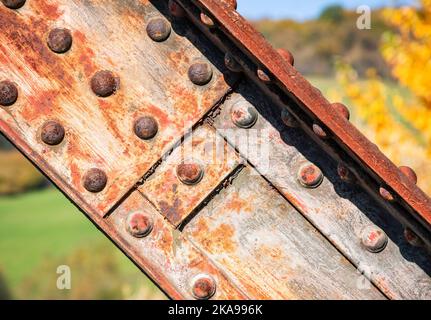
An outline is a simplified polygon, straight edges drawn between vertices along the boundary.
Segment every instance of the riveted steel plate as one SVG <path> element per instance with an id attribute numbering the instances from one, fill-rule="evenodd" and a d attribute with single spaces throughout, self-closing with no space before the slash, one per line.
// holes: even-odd
<path id="1" fill-rule="evenodd" d="M 180 138 L 193 125 L 225 94 L 229 87 L 224 76 L 219 70 L 223 70 L 222 58 L 215 54 L 216 50 L 193 30 L 187 21 L 178 22 L 167 14 L 167 1 L 150 1 L 42 0 L 28 1 L 20 10 L 12 10 L 0 5 L 0 80 L 9 80 L 15 83 L 19 92 L 18 100 L 14 105 L 0 108 L 0 129 L 8 138 L 16 143 L 20 149 L 30 155 L 51 178 L 67 186 L 69 195 L 79 204 L 85 202 L 102 215 L 106 214 L 136 183 Z M 91 79 L 95 73 L 102 70 L 111 71 L 115 77 L 116 93 L 103 99 L 92 92 Z M 51 51 L 47 44 L 48 35 L 53 28 L 65 28 L 70 30 L 73 40 L 71 49 L 62 55 Z M 48 121 L 56 121 L 64 127 L 65 136 L 62 142 L 54 147 L 41 142 L 41 127 Z M 191 64 L 202 61 L 209 64 L 214 72 L 209 84 L 202 86 L 195 85 L 188 79 L 188 70 Z M 142 140 L 134 134 L 134 122 L 142 116 L 152 116 L 158 124 L 158 133 L 152 140 Z M 107 176 L 107 186 L 99 193 L 88 192 L 84 187 L 84 175 L 92 168 L 103 170 Z M 167 41 L 157 42 L 148 37 L 145 30 L 151 20 L 162 17 L 172 29 Z"/>
<path id="2" fill-rule="evenodd" d="M 337 164 L 326 154 L 299 128 L 289 128 L 282 121 L 281 111 L 262 96 L 254 86 L 243 83 L 221 107 L 218 117 L 214 119 L 214 125 L 223 136 L 262 174 L 272 183 L 274 187 L 310 221 L 360 270 L 387 296 L 393 299 L 431 299 L 431 260 L 425 250 L 413 247 L 404 239 L 402 226 L 393 218 L 371 197 L 353 184 L 343 182 L 337 172 Z M 381 253 L 371 253 L 364 248 L 361 242 L 362 233 L 366 227 L 376 225 L 381 228 L 390 238 L 386 247 Z M 298 173 L 303 164 L 310 162 L 316 164 L 323 172 L 325 177 L 322 184 L 316 189 L 305 189 L 298 181 Z M 239 105 L 257 110 L 259 118 L 254 127 L 248 130 L 239 128 L 232 123 L 232 109 Z"/>
<path id="3" fill-rule="evenodd" d="M 375 287 L 368 283 L 344 257 L 321 236 L 319 232 L 254 170 L 246 166 L 227 188 L 222 190 L 185 228 L 184 232 L 191 241 L 208 255 L 210 259 L 222 267 L 233 283 L 254 299 L 381 299 L 385 298 Z"/>
<path id="4" fill-rule="evenodd" d="M 156 171 L 138 190 L 175 226 L 178 226 L 231 175 L 240 164 L 240 160 L 234 149 L 227 145 L 221 136 L 216 134 L 214 129 L 205 125 L 193 132 L 191 136 L 186 138 L 182 145 L 174 150 L 172 154 L 168 156 Z M 184 163 L 187 164 L 195 163 L 201 166 L 203 175 L 200 181 L 193 185 L 184 184 L 179 179 L 177 171 L 178 166 Z"/>
<path id="5" fill-rule="evenodd" d="M 177 230 L 167 221 L 160 214 L 137 190 L 129 196 L 107 219 L 108 230 L 114 233 L 117 242 L 135 262 L 173 298 L 182 299 L 194 299 L 192 293 L 193 279 L 202 274 L 208 275 L 215 281 L 216 291 L 212 299 L 243 299 L 247 298 L 209 259 L 195 247 Z M 127 220 L 128 214 L 139 213 L 144 214 L 151 219 L 153 225 L 150 234 L 142 238 L 136 238 L 127 231 Z"/>

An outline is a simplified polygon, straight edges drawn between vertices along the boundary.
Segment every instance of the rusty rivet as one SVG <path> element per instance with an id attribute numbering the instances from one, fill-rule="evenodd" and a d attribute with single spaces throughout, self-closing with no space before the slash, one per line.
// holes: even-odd
<path id="1" fill-rule="evenodd" d="M 169 0 L 168 6 L 170 11 L 171 15 L 177 18 L 181 18 L 185 17 L 186 14 L 184 9 L 174 0 Z"/>
<path id="2" fill-rule="evenodd" d="M 107 97 L 115 93 L 115 92 L 118 88 L 117 80 L 114 75 L 111 71 L 103 70 L 95 73 L 91 80 L 91 87 L 94 93 L 99 96 L 102 97 Z"/>
<path id="3" fill-rule="evenodd" d="M 226 68 L 232 72 L 237 73 L 242 72 L 242 67 L 230 53 L 227 53 L 226 52 L 224 60 Z"/>
<path id="4" fill-rule="evenodd" d="M 200 18 L 203 24 L 204 24 L 208 27 L 211 28 L 215 27 L 215 23 L 213 19 L 206 14 L 202 12 L 200 15 Z"/>
<path id="5" fill-rule="evenodd" d="M 215 280 L 211 277 L 207 275 L 197 275 L 192 281 L 192 293 L 195 298 L 199 300 L 207 300 L 211 298 L 215 294 L 216 290 L 216 285 Z"/>
<path id="6" fill-rule="evenodd" d="M 183 183 L 187 185 L 194 185 L 198 183 L 202 180 L 204 173 L 204 171 L 201 165 L 195 162 L 191 161 L 187 161 L 178 165 L 176 171 L 178 179 Z"/>
<path id="7" fill-rule="evenodd" d="M 386 247 L 388 242 L 388 238 L 385 232 L 381 229 L 376 226 L 368 226 L 362 231 L 361 238 L 362 245 L 369 251 L 373 253 L 377 253 L 383 251 Z"/>
<path id="8" fill-rule="evenodd" d="M 411 229 L 407 228 L 405 228 L 404 232 L 404 236 L 407 242 L 412 246 L 416 247 L 420 247 L 424 246 L 424 244 L 423 240 L 418 237 Z"/>
<path id="9" fill-rule="evenodd" d="M 284 124 L 289 127 L 294 128 L 298 127 L 299 125 L 298 121 L 297 120 L 287 109 L 288 108 L 283 108 L 281 112 L 281 118 Z"/>
<path id="10" fill-rule="evenodd" d="M 22 7 L 25 4 L 26 0 L 1 0 L 3 4 L 7 7 L 11 9 L 18 9 Z"/>
<path id="11" fill-rule="evenodd" d="M 312 128 L 314 133 L 320 138 L 322 139 L 326 139 L 328 138 L 328 134 L 326 132 L 321 126 L 317 124 L 313 124 Z"/>
<path id="12" fill-rule="evenodd" d="M 300 167 L 298 174 L 298 180 L 302 186 L 309 188 L 316 188 L 321 185 L 322 182 L 324 177 L 322 171 L 315 165 L 311 163 L 308 163 Z"/>
<path id="13" fill-rule="evenodd" d="M 48 36 L 47 42 L 48 46 L 53 52 L 58 53 L 65 53 L 71 48 L 73 40 L 72 41 L 72 36 L 71 32 L 67 29 L 61 28 L 56 28 L 52 30 L 51 30 Z"/>
<path id="14" fill-rule="evenodd" d="M 340 178 L 344 181 L 349 183 L 353 183 L 356 179 L 354 175 L 352 173 L 345 165 L 341 164 L 339 164 L 337 168 L 337 172 Z"/>
<path id="15" fill-rule="evenodd" d="M 418 178 L 415 172 L 412 168 L 406 166 L 402 166 L 398 169 L 410 180 L 415 184 L 417 184 L 418 180 Z"/>
<path id="16" fill-rule="evenodd" d="M 281 55 L 284 60 L 285 60 L 291 65 L 293 66 L 294 64 L 294 58 L 291 52 L 287 50 L 281 48 L 276 51 Z"/>
<path id="17" fill-rule="evenodd" d="M 17 101 L 18 97 L 18 90 L 16 86 L 13 82 L 6 80 L 0 82 L 0 105 L 5 106 L 10 106 L 14 104 Z"/>
<path id="18" fill-rule="evenodd" d="M 256 123 L 258 119 L 258 114 L 254 107 L 251 105 L 245 102 L 240 102 L 235 104 L 234 104 L 231 110 L 231 118 L 234 124 L 239 127 L 242 128 L 247 129 L 253 127 Z"/>
<path id="19" fill-rule="evenodd" d="M 144 116 L 135 121 L 134 127 L 134 131 L 135 133 L 140 139 L 147 140 L 151 139 L 156 136 L 156 135 L 158 131 L 158 124 L 156 120 L 152 117 L 148 116 Z"/>
<path id="20" fill-rule="evenodd" d="M 134 212 L 129 214 L 126 220 L 126 227 L 128 232 L 133 236 L 137 238 L 142 238 L 148 236 L 151 232 L 153 228 L 153 222 L 151 218 L 149 216 L 142 212 Z"/>
<path id="21" fill-rule="evenodd" d="M 269 75 L 264 70 L 260 69 L 257 70 L 257 75 L 260 80 L 265 83 L 270 83 L 271 81 L 271 79 Z"/>
<path id="22" fill-rule="evenodd" d="M 94 193 L 98 193 L 100 192 L 106 187 L 107 183 L 107 176 L 104 171 L 101 170 L 96 168 L 91 168 L 85 175 L 83 181 L 84 188 L 88 191 Z"/>
<path id="23" fill-rule="evenodd" d="M 342 115 L 345 119 L 350 120 L 350 112 L 349 110 L 344 104 L 340 103 L 333 103 L 332 106 L 336 111 Z"/>
<path id="24" fill-rule="evenodd" d="M 386 188 L 382 187 L 380 187 L 379 192 L 382 198 L 387 201 L 391 202 L 395 201 L 395 199 L 391 192 L 389 192 Z"/>
<path id="25" fill-rule="evenodd" d="M 161 18 L 155 18 L 150 20 L 147 26 L 146 30 L 149 37 L 153 40 L 157 42 L 162 42 L 166 40 L 170 36 L 171 32 L 171 27 L 167 21 L 165 19 Z"/>
<path id="26" fill-rule="evenodd" d="M 65 136 L 65 130 L 63 126 L 62 125 L 55 121 L 48 121 L 42 126 L 41 133 L 41 140 L 46 144 L 52 146 L 60 144 L 63 140 Z"/>
<path id="27" fill-rule="evenodd" d="M 207 84 L 211 81 L 213 74 L 213 72 L 211 67 L 208 63 L 202 62 L 198 62 L 200 63 L 195 63 L 190 66 L 188 73 L 189 78 L 194 84 L 202 86 Z"/>

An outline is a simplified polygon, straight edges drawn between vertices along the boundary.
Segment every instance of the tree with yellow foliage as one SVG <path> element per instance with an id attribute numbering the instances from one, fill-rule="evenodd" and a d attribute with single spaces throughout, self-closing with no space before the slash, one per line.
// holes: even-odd
<path id="1" fill-rule="evenodd" d="M 381 48 L 382 54 L 392 70 L 393 75 L 404 88 L 400 90 L 384 82 L 371 70 L 366 81 L 360 81 L 352 68 L 347 65 L 339 64 L 339 71 L 338 78 L 344 89 L 345 96 L 336 98 L 345 100 L 353 107 L 354 121 L 397 165 L 408 165 L 415 169 L 419 177 L 419 184 L 427 193 L 431 194 L 431 51 L 431 0 L 421 0 L 418 7 L 387 8 L 383 13 L 385 20 L 396 28 L 400 32 L 394 33 L 387 33 L 383 36 Z"/>

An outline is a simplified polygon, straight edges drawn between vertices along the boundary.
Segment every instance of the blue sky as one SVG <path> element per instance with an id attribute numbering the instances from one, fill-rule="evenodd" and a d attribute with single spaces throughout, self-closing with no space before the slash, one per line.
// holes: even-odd
<path id="1" fill-rule="evenodd" d="M 264 17 L 277 19 L 280 18 L 290 18 L 298 20 L 302 20 L 312 18 L 318 16 L 322 9 L 331 4 L 340 4 L 348 8 L 355 8 L 361 5 L 368 5 L 372 8 L 397 4 L 411 4 L 415 3 L 415 0 L 237 0 L 238 4 L 238 10 L 241 14 L 250 19 L 256 19 Z"/>

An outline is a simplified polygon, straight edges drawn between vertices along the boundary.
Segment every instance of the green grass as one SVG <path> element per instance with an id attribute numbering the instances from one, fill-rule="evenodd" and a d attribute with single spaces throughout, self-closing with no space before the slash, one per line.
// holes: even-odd
<path id="1" fill-rule="evenodd" d="M 97 241 L 104 241 L 103 236 L 97 230 L 59 191 L 52 189 L 11 197 L 0 197 L 0 267 L 4 273 L 9 285 L 13 288 L 40 263 L 44 257 L 61 257 L 67 255 L 79 246 L 88 245 Z"/>

